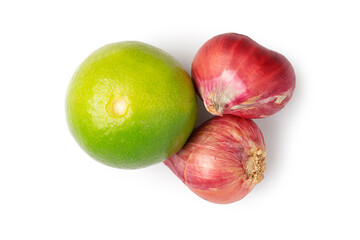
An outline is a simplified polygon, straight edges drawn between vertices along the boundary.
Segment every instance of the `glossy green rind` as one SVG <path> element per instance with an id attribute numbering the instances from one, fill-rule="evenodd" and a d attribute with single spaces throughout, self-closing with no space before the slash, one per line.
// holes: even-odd
<path id="1" fill-rule="evenodd" d="M 197 110 L 195 91 L 190 77 L 175 59 L 165 52 L 150 45 L 139 42 L 121 42 L 107 45 L 92 53 L 77 69 L 70 83 L 66 97 L 66 115 L 69 128 L 75 139 L 86 152 L 94 158 L 108 165 L 115 167 L 132 169 L 145 167 L 165 160 L 180 150 L 190 135 L 195 125 Z M 112 112 L 112 102 L 117 99 L 126 99 L 126 112 L 119 116 Z"/>

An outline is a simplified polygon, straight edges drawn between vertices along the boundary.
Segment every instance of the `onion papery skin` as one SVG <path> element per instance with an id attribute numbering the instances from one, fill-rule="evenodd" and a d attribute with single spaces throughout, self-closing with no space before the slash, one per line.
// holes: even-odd
<path id="1" fill-rule="evenodd" d="M 226 115 L 222 117 L 215 117 L 209 120 L 195 130 L 185 145 L 180 151 L 164 162 L 181 180 L 189 189 L 202 198 L 213 203 L 226 204 L 238 201 L 247 195 L 253 188 L 258 183 L 263 179 L 263 172 L 265 171 L 266 151 L 264 139 L 260 130 L 252 120 L 246 119 L 231 115 Z"/>
<path id="2" fill-rule="evenodd" d="M 207 110 L 214 115 L 230 114 L 246 118 L 265 118 L 277 112 L 287 104 L 292 96 L 295 88 L 295 73 L 293 68 L 289 61 L 282 55 L 274 51 L 268 49 L 260 45 L 247 36 L 234 33 L 225 33 L 214 37 L 207 41 L 198 51 L 193 61 L 191 73 L 193 79 L 198 93 L 203 100 Z"/>

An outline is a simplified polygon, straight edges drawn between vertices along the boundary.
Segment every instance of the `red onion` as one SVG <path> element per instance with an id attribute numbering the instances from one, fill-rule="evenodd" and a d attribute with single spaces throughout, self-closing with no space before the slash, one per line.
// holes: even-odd
<path id="1" fill-rule="evenodd" d="M 292 96 L 295 86 L 295 75 L 294 70 L 290 63 L 285 57 L 258 44 L 247 36 L 234 33 L 226 33 L 214 37 L 209 40 L 200 48 L 195 57 L 192 64 L 192 77 L 195 83 L 198 93 L 203 100 L 207 110 L 214 115 L 230 114 L 247 118 L 263 118 L 271 115 L 283 108 Z"/>
<path id="2" fill-rule="evenodd" d="M 212 118 L 195 130 L 184 147 L 176 154 L 164 162 L 194 193 L 206 200 L 216 203 L 231 203 L 240 200 L 250 192 L 256 184 L 260 182 L 263 178 L 263 173 L 265 169 L 265 159 L 266 150 L 263 136 L 260 130 L 252 120 L 229 115 Z"/>

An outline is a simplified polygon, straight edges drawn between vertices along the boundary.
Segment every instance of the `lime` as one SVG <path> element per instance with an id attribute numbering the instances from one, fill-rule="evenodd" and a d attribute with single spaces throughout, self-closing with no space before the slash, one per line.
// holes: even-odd
<path id="1" fill-rule="evenodd" d="M 132 169 L 144 167 L 163 161 L 179 151 L 186 141 L 194 128 L 197 112 L 196 97 L 193 84 L 188 74 L 173 57 L 160 49 L 141 42 L 128 41 L 110 44 L 95 51 L 78 67 L 69 85 L 66 97 L 66 115 L 69 128 L 76 141 L 91 156 L 101 162 L 114 167 Z"/>

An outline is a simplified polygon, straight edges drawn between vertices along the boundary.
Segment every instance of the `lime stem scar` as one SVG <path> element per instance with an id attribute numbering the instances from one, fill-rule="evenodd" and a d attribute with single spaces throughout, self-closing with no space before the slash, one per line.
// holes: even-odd
<path id="1" fill-rule="evenodd" d="M 123 98 L 115 98 L 117 99 L 113 99 L 110 106 L 110 110 L 113 115 L 117 117 L 119 117 L 123 115 L 127 112 L 128 106 L 128 102 Z"/>

